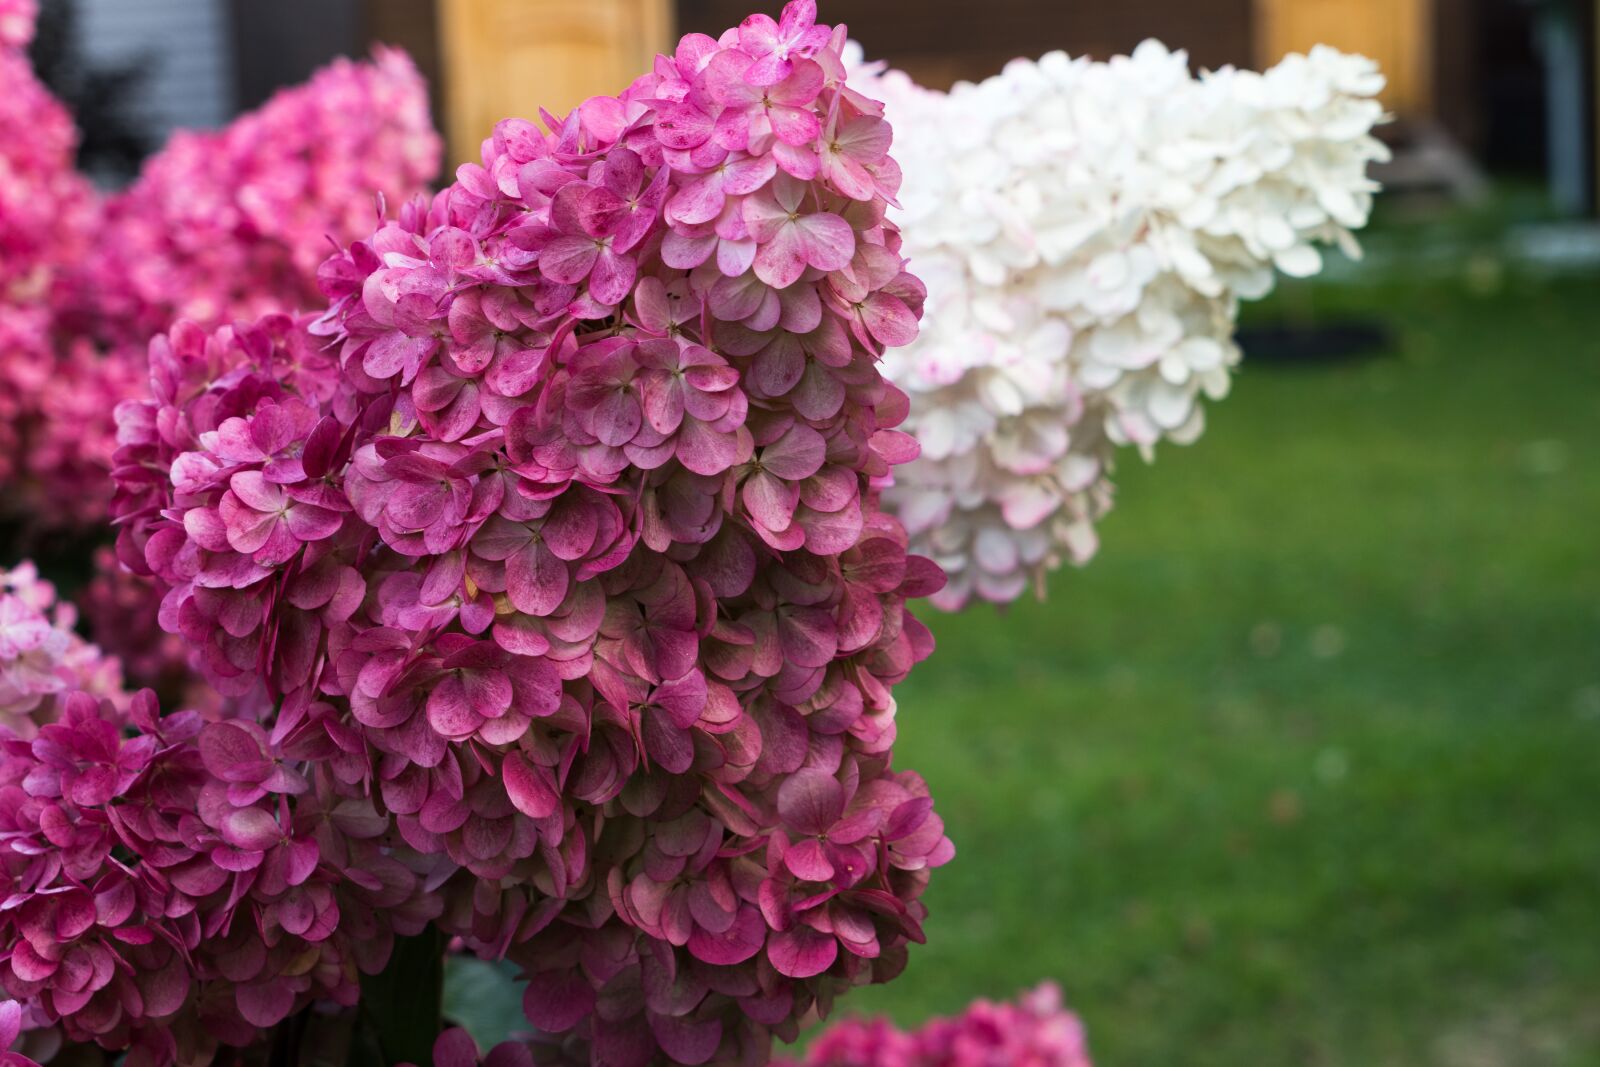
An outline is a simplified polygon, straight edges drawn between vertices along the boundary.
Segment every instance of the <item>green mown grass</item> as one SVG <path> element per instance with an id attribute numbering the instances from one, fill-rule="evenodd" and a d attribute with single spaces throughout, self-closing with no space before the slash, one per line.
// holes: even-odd
<path id="1" fill-rule="evenodd" d="M 1085 1019 L 1101 1067 L 1285 1065 L 1558 1065 L 1600 1063 L 1600 278 L 1539 281 L 1480 263 L 1418 281 L 1401 255 L 1384 286 L 1297 288 L 1246 314 L 1258 322 L 1287 312 L 1380 317 L 1395 343 L 1371 359 L 1310 367 L 1247 363 L 1196 447 L 1164 449 L 1155 466 L 1125 460 L 1100 554 L 1086 570 L 1056 575 L 1047 602 L 930 619 L 940 647 L 900 690 L 898 762 L 927 776 L 960 853 L 928 889 L 928 938 L 899 982 L 853 996 L 847 1010 L 886 1011 L 905 1024 L 1054 977 Z M 1400 230 L 1398 248 L 1426 231 Z"/>

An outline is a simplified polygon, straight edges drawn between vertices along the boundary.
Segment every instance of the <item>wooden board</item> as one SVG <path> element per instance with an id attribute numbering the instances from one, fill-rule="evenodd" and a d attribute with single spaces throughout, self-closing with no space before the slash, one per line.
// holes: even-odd
<path id="1" fill-rule="evenodd" d="M 438 17 L 442 44 L 446 127 L 452 160 L 456 163 L 479 159 L 479 146 L 499 119 L 516 116 L 537 120 L 540 106 L 559 116 L 590 96 L 617 93 L 650 68 L 656 53 L 671 49 L 672 25 L 670 0 L 439 0 Z"/>
<path id="2" fill-rule="evenodd" d="M 1389 82 L 1383 98 L 1389 108 L 1404 118 L 1430 117 L 1434 107 L 1433 72 L 1432 0 L 1255 0 L 1256 65 L 1267 67 L 1289 52 L 1304 52 L 1319 42 L 1376 59 Z"/>

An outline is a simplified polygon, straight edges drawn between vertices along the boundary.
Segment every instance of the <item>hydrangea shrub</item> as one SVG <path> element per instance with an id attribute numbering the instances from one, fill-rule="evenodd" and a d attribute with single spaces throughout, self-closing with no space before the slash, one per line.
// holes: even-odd
<path id="1" fill-rule="evenodd" d="M 0 963 L 4 1025 L 133 1053 L 138 1064 L 203 1064 L 309 1006 L 348 1007 L 397 941 L 432 927 L 467 949 L 520 966 L 537 1063 L 765 1063 L 770 1043 L 854 985 L 894 977 L 921 932 L 923 886 L 953 852 L 921 778 L 891 766 L 896 684 L 932 644 L 904 601 L 938 590 L 943 578 L 878 506 L 878 492 L 915 453 L 904 395 L 878 373 L 885 347 L 914 337 L 923 296 L 884 212 L 900 181 L 878 105 L 847 86 L 842 31 L 818 25 L 806 0 L 713 39 L 693 34 L 618 97 L 592 99 L 564 119 L 503 122 L 447 190 L 411 204 L 323 265 L 324 312 L 212 327 L 183 321 L 150 347 L 151 399 L 121 405 L 116 475 L 119 558 L 166 589 L 158 621 L 189 644 L 225 704 L 163 715 L 149 692 L 118 700 L 68 691 L 32 733 L 1 732 L 0 936 L 16 947 Z M 446 1033 L 446 1060 L 476 1063 L 476 1048 Z"/>
<path id="2" fill-rule="evenodd" d="M 217 132 L 181 132 L 146 164 L 133 187 L 109 197 L 99 197 L 73 168 L 76 133 L 65 110 L 34 77 L 23 48 L 33 32 L 33 5 L 13 3 L 0 14 L 0 375 L 0 483 L 7 497 L 0 510 L 34 528 L 86 527 L 105 518 L 109 469 L 116 444 L 110 411 L 143 388 L 147 341 L 181 316 L 214 325 L 241 317 L 310 308 L 319 302 L 315 270 L 337 241 L 349 241 L 371 230 L 374 194 L 403 199 L 424 190 L 440 166 L 441 142 L 429 123 L 426 87 L 405 55 L 380 49 L 370 64 L 341 60 Z"/>
<path id="3" fill-rule="evenodd" d="M 74 605 L 58 599 L 54 585 L 42 579 L 33 563 L 23 563 L 9 570 L 0 570 L 0 727 L 21 738 L 33 738 L 41 724 L 55 721 L 66 698 L 74 691 L 122 702 L 123 681 L 119 662 L 79 636 L 74 629 L 78 618 Z"/>
<path id="4" fill-rule="evenodd" d="M 338 58 L 302 85 L 281 90 L 266 103 L 216 131 L 178 131 L 144 166 L 132 186 L 106 199 L 98 226 L 96 255 L 82 262 L 66 298 L 99 341 L 140 346 L 180 318 L 211 326 L 272 313 L 309 309 L 320 303 L 315 271 L 334 246 L 370 232 L 376 195 L 400 202 L 426 189 L 439 170 L 443 145 L 430 120 L 426 85 L 404 52 L 378 47 L 369 63 Z"/>
<path id="5" fill-rule="evenodd" d="M 1359 253 L 1351 232 L 1366 224 L 1375 188 L 1366 168 L 1387 151 L 1370 133 L 1383 114 L 1376 97 L 1384 82 L 1372 61 L 1324 47 L 1286 58 L 1264 74 L 1229 68 L 1193 77 L 1185 55 L 1152 42 L 1106 64 L 1053 53 L 1036 62 L 1015 60 L 1000 75 L 941 94 L 916 85 L 903 73 L 866 68 L 851 75 L 887 105 L 907 179 L 891 215 L 907 233 L 906 252 L 930 290 L 921 336 L 886 356 L 885 373 L 913 398 L 907 428 L 922 444 L 921 458 L 899 471 L 883 501 L 911 533 L 913 548 L 934 558 L 951 576 L 935 603 L 954 610 L 974 598 L 1002 603 L 1015 599 L 1061 561 L 1084 562 L 1097 550 L 1095 524 L 1112 503 L 1111 469 L 1118 448 L 1133 444 L 1148 456 L 1159 441 L 1193 442 L 1204 429 L 1201 397 L 1222 398 L 1241 353 L 1233 338 L 1238 301 L 1266 295 L 1277 272 L 1303 278 L 1321 269 L 1323 243 Z"/>
<path id="6" fill-rule="evenodd" d="M 56 368 L 53 298 L 60 277 L 89 254 L 96 207 L 94 191 L 74 167 L 77 134 L 68 112 L 35 77 L 25 49 L 33 34 L 36 9 L 30 1 L 6 0 L 0 3 L 0 382 L 0 486 L 12 487 L 25 478 L 32 465 L 34 429 L 43 417 L 38 407 Z M 81 377 L 78 354 L 66 352 L 67 376 L 77 383 Z M 25 502 L 8 500 L 7 509 Z M 111 407 L 101 407 L 102 421 Z"/>

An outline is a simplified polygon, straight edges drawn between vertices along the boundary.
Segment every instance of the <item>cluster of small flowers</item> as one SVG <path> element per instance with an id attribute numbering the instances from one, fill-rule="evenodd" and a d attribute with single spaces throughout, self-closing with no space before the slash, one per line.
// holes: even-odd
<path id="1" fill-rule="evenodd" d="M 885 347 L 913 339 L 924 294 L 884 213 L 900 182 L 880 108 L 845 85 L 844 32 L 816 25 L 814 3 L 795 0 L 777 21 L 757 14 L 716 40 L 691 34 L 618 98 L 592 98 L 564 120 L 505 120 L 432 203 L 419 199 L 321 269 L 327 313 L 213 328 L 182 322 L 150 346 L 153 399 L 121 406 L 116 472 L 120 559 L 166 587 L 159 621 L 194 646 L 206 677 L 232 698 L 266 692 L 276 712 L 206 725 L 198 740 L 229 730 L 202 765 L 231 786 L 202 789 L 201 815 L 169 847 L 263 850 L 269 827 L 286 841 L 316 825 L 317 866 L 358 883 L 379 859 L 423 876 L 395 914 L 432 916 L 445 934 L 522 966 L 542 1063 L 764 1063 L 771 1042 L 852 985 L 894 977 L 920 933 L 927 874 L 954 854 L 920 777 L 891 767 L 896 685 L 933 644 L 904 601 L 936 591 L 944 579 L 877 505 L 877 491 L 917 449 L 898 429 L 908 402 L 877 370 Z M 296 985 L 271 968 L 234 981 L 233 1007 L 250 1023 L 345 989 L 310 972 Z M 56 1012 L 71 1029 L 121 1037 L 69 1011 Z M 264 972 L 273 1011 L 256 1011 Z M 318 949 L 343 959 L 338 935 Z"/>
<path id="2" fill-rule="evenodd" d="M 192 647 L 179 635 L 165 632 L 159 624 L 160 591 L 150 579 L 123 568 L 109 547 L 101 547 L 94 552 L 92 580 L 75 594 L 78 609 L 92 641 L 119 662 L 125 684 L 134 689 L 154 689 L 164 705 L 179 706 L 215 717 L 242 712 L 236 703 L 230 707 L 201 676 Z"/>
<path id="3" fill-rule="evenodd" d="M 72 604 L 58 601 L 54 585 L 41 579 L 34 564 L 24 563 L 11 570 L 0 572 L 0 727 L 24 738 L 33 737 L 39 724 L 54 722 L 67 695 L 77 690 L 121 703 L 123 681 L 118 661 L 74 633 L 77 616 Z"/>
<path id="4" fill-rule="evenodd" d="M 395 933 L 418 932 L 428 920 L 420 876 L 381 846 L 390 823 L 368 800 L 316 787 L 294 767 L 319 754 L 295 736 L 276 744 L 261 726 L 247 720 L 205 721 L 193 710 L 161 717 L 154 694 L 145 689 L 119 705 L 80 690 L 68 693 L 30 739 L 0 728 L 0 889 L 6 896 L 0 931 L 9 952 L 0 966 L 0 988 L 23 1005 L 30 1027 L 58 1027 L 68 1041 L 139 1051 L 141 1063 L 207 1063 L 221 1043 L 240 1047 L 311 1000 L 351 1007 L 358 997 L 357 973 L 383 967 Z"/>
<path id="5" fill-rule="evenodd" d="M 181 315 L 212 325 L 238 317 L 311 307 L 317 303 L 316 267 L 331 249 L 330 239 L 349 240 L 371 230 L 375 195 L 405 198 L 425 189 L 440 165 L 441 142 L 429 123 L 426 87 L 406 56 L 381 49 L 370 65 L 341 60 L 218 133 L 178 133 L 128 190 L 102 201 L 73 168 L 74 131 L 68 114 L 36 80 L 21 50 L 0 47 L 0 376 L 0 483 L 8 490 L 5 511 L 36 527 L 84 526 L 104 518 L 115 435 L 110 414 L 117 402 L 142 390 L 147 340 Z M 0 15 L 9 36 L 24 41 L 31 33 L 31 9 Z"/>
<path id="6" fill-rule="evenodd" d="M 159 719 L 153 694 L 125 695 L 117 663 L 73 634 L 74 613 L 28 563 L 0 575 L 0 899 L 0 939 L 7 947 L 0 969 L 0 990 L 17 1000 L 0 1003 L 0 1065 L 16 1067 L 33 1062 L 14 1047 L 26 1030 L 24 1050 L 43 1059 L 64 1040 L 140 1049 L 146 1063 L 203 1062 L 220 1040 L 243 1044 L 259 1026 L 278 1021 L 300 994 L 350 1004 L 355 996 L 354 965 L 382 966 L 386 931 L 405 926 L 376 912 L 408 897 L 413 876 L 365 842 L 360 828 L 385 825 L 376 813 L 342 798 L 333 806 L 305 796 L 307 781 L 271 758 L 262 729 L 249 722 L 204 724 L 194 711 Z M 337 868 L 340 860 L 361 866 L 354 875 Z M 324 844 L 337 832 L 340 854 Z"/>
<path id="7" fill-rule="evenodd" d="M 930 554 L 952 577 L 936 604 L 954 610 L 972 598 L 1008 602 L 1064 559 L 1082 563 L 1096 550 L 1095 523 L 1111 504 L 1110 470 L 1116 447 L 1134 443 L 1148 455 L 1158 441 L 1192 442 L 1204 428 L 1199 396 L 1223 397 L 1240 353 L 1233 339 L 1238 299 L 1264 296 L 1278 271 L 1306 277 L 1322 267 L 1318 243 L 1332 242 L 1357 255 L 1350 231 L 1366 223 L 1375 187 L 1365 171 L 1387 151 L 1370 133 L 1383 111 L 1374 97 L 1384 82 L 1371 61 L 1322 47 L 1288 58 L 1264 74 L 1228 69 L 1193 78 L 1185 56 L 1148 41 L 1132 55 L 1101 64 L 1053 52 L 1037 62 L 1015 60 L 1000 75 L 941 94 L 918 87 L 902 73 L 852 72 L 887 104 L 908 178 L 895 219 L 907 230 L 907 253 L 930 290 L 920 339 L 886 359 L 885 374 L 913 397 L 911 429 L 922 445 L 922 458 L 898 473 L 884 505 L 907 525 L 914 549 Z"/>
<path id="8" fill-rule="evenodd" d="M 787 1067 L 1090 1067 L 1083 1028 L 1078 1018 L 1064 1008 L 1059 989 L 1048 983 L 1020 997 L 1015 1003 L 998 1004 L 983 1000 L 976 1001 L 957 1017 L 934 1020 L 914 1033 L 901 1032 L 885 1020 L 847 1020 L 834 1025 L 811 1045 L 804 1059 Z"/>
<path id="9" fill-rule="evenodd" d="M 35 9 L 31 2 L 0 0 L 0 380 L 7 384 L 0 392 L 0 486 L 11 482 L 29 462 L 24 429 L 34 411 L 38 383 L 49 379 L 55 359 L 52 346 L 52 296 L 61 273 L 88 253 L 96 203 L 91 187 L 75 169 L 76 131 L 66 110 L 35 77 L 25 49 L 33 34 Z"/>
<path id="10" fill-rule="evenodd" d="M 430 122 L 426 85 L 405 53 L 379 47 L 369 63 L 338 59 L 304 85 L 281 91 L 266 104 L 217 131 L 180 131 L 145 165 L 137 182 L 105 203 L 96 256 L 84 264 L 75 296 L 100 340 L 141 345 L 180 317 L 210 325 L 317 305 L 316 269 L 337 242 L 350 241 L 372 229 L 375 196 L 404 199 L 424 190 L 440 169 L 441 141 Z"/>

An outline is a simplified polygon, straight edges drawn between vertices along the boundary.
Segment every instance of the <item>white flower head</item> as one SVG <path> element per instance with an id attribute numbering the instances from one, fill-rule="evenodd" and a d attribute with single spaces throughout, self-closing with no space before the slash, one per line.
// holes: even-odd
<path id="1" fill-rule="evenodd" d="M 1101 63 L 1057 54 L 1009 63 L 1000 75 L 942 93 L 852 54 L 851 84 L 885 102 L 904 179 L 896 212 L 910 265 L 927 284 L 928 297 L 919 340 L 885 355 L 885 373 L 913 399 L 907 427 L 922 443 L 922 458 L 899 470 L 884 499 L 911 531 L 913 548 L 937 560 L 951 577 L 935 604 L 956 610 L 972 598 L 1010 602 L 1062 562 L 1085 563 L 1097 547 L 1095 524 L 1112 503 L 1110 476 L 1117 447 L 1193 442 L 1204 429 L 1202 398 L 1223 398 L 1241 354 L 1234 339 L 1238 301 L 1265 296 L 1278 272 L 1301 278 L 1319 272 L 1326 243 L 1357 253 L 1352 232 L 1366 223 L 1376 189 L 1367 165 L 1388 155 L 1371 130 L 1384 116 L 1376 95 L 1384 84 L 1375 62 L 1320 46 L 1260 73 L 1229 68 L 1194 76 L 1186 55 L 1149 40 L 1128 56 Z"/>

